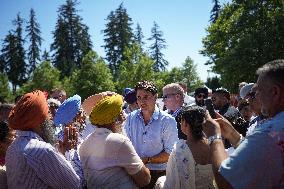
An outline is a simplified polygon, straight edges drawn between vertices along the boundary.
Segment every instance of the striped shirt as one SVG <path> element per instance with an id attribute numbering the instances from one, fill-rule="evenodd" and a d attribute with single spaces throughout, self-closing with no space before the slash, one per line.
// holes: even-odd
<path id="1" fill-rule="evenodd" d="M 29 189 L 40 188 L 42 189 L 47 188 L 80 188 L 80 183 L 82 179 L 80 177 L 83 173 L 75 173 L 81 169 L 76 168 L 75 169 L 71 166 L 77 164 L 72 163 L 72 165 L 58 152 L 48 143 L 44 142 L 42 138 L 34 132 L 30 131 L 19 131 L 18 136 L 8 149 L 6 155 L 6 167 L 7 179 L 8 187 L 12 189 L 25 188 Z"/>

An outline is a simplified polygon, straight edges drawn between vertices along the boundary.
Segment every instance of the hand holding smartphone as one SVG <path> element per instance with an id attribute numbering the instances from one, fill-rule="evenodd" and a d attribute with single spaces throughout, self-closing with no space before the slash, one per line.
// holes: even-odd
<path id="1" fill-rule="evenodd" d="M 212 100 L 208 98 L 209 99 L 205 99 L 204 103 L 205 103 L 206 108 L 208 111 L 210 115 L 213 119 L 216 119 L 216 115 L 213 105 Z"/>

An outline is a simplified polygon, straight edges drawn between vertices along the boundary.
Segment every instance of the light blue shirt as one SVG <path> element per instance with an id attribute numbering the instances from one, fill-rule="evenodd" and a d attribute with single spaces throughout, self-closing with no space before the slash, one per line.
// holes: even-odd
<path id="1" fill-rule="evenodd" d="M 135 149 L 138 154 L 141 158 L 146 157 L 151 157 L 156 155 L 164 151 L 170 154 L 173 148 L 174 143 L 178 141 L 176 121 L 172 116 L 165 112 L 161 110 L 155 105 L 155 110 L 149 123 L 145 126 L 144 120 L 142 116 L 141 109 L 139 109 L 129 114 L 125 123 L 125 130 Z M 147 164 L 146 166 L 151 170 L 166 170 L 166 163 L 161 164 Z"/>
<path id="2" fill-rule="evenodd" d="M 239 189 L 244 188 L 255 188 L 259 189 L 274 188 L 284 188 L 284 175 L 283 177 L 284 169 L 284 112 L 281 112 L 257 127 L 252 134 L 246 137 L 246 138 L 239 146 L 230 157 L 223 161 L 219 170 L 222 176 L 231 184 L 233 188 Z"/>

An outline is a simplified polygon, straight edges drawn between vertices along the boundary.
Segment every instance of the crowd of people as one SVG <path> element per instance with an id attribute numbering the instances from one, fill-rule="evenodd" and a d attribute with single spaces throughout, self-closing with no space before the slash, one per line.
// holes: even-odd
<path id="1" fill-rule="evenodd" d="M 189 96 L 183 83 L 171 83 L 164 86 L 162 90 L 163 107 L 159 107 L 157 102 L 158 96 L 158 90 L 153 81 L 141 81 L 130 88 L 125 88 L 121 95 L 110 91 L 94 94 L 84 100 L 78 95 L 68 97 L 64 89 L 54 89 L 50 95 L 38 90 L 18 96 L 14 104 L 0 103 L 0 189 L 37 188 L 119 188 L 123 189 L 132 188 L 182 189 L 189 188 L 219 189 L 242 188 L 284 188 L 284 63 L 283 59 L 268 62 L 257 70 L 258 80 L 254 83 L 240 82 L 238 101 L 235 105 L 231 103 L 231 93 L 223 87 L 212 91 L 205 87 L 201 86 L 194 91 L 193 97 Z"/>

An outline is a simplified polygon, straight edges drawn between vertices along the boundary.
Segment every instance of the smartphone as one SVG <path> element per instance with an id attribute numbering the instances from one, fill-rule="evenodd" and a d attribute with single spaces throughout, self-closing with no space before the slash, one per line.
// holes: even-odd
<path id="1" fill-rule="evenodd" d="M 206 108 L 208 111 L 211 117 L 214 119 L 216 118 L 216 116 L 212 101 L 212 100 L 208 98 L 209 99 L 205 99 L 204 103 L 205 103 Z"/>

